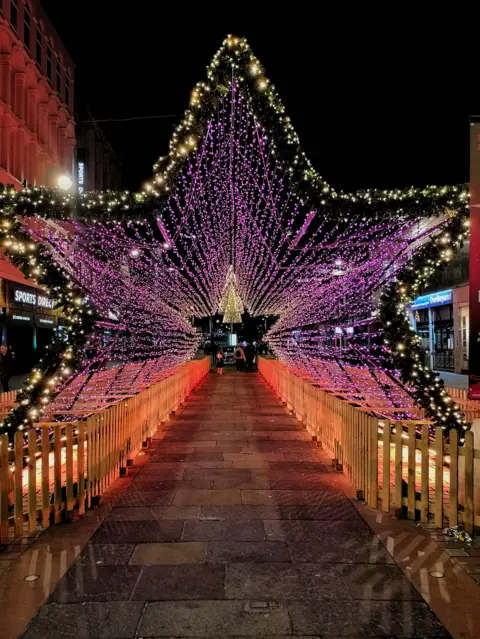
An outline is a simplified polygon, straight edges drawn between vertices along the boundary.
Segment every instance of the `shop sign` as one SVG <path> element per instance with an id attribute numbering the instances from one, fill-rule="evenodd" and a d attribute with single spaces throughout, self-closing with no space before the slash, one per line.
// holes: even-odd
<path id="1" fill-rule="evenodd" d="M 85 192 L 86 184 L 86 164 L 87 154 L 85 148 L 78 148 L 76 153 L 77 157 L 76 177 L 78 193 L 82 196 Z"/>
<path id="2" fill-rule="evenodd" d="M 24 304 L 38 307 L 48 309 L 53 309 L 55 304 L 54 300 L 47 296 L 41 294 L 37 295 L 37 293 L 24 290 L 25 289 L 13 289 L 13 299 L 15 303 Z"/>
<path id="3" fill-rule="evenodd" d="M 56 320 L 55 316 L 37 315 L 36 318 L 36 323 L 37 327 L 42 328 L 55 328 L 56 326 Z"/>
<path id="4" fill-rule="evenodd" d="M 410 308 L 413 310 L 416 309 L 421 309 L 435 307 L 444 305 L 451 304 L 453 300 L 453 290 L 448 290 L 417 297 L 413 302 Z"/>
<path id="5" fill-rule="evenodd" d="M 37 300 L 37 306 L 43 308 L 49 309 L 53 309 L 54 307 L 54 300 L 46 296 L 42 295 L 38 295 Z"/>
<path id="6" fill-rule="evenodd" d="M 24 290 L 18 289 L 14 289 L 14 301 L 18 303 L 33 305 L 36 305 L 37 299 L 36 294 L 28 292 Z"/>
<path id="7" fill-rule="evenodd" d="M 78 165 L 78 171 L 77 178 L 78 192 L 80 195 L 84 194 L 85 188 L 85 163 L 79 160 Z"/>
<path id="8" fill-rule="evenodd" d="M 31 326 L 33 323 L 33 313 L 11 310 L 8 317 L 9 321 L 9 324 L 14 325 L 20 325 Z"/>

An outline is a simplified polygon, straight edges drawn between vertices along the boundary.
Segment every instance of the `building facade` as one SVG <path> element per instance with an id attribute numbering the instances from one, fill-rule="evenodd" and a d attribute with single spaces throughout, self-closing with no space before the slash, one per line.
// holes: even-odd
<path id="1" fill-rule="evenodd" d="M 59 176 L 65 173 L 72 175 L 74 168 L 75 130 L 73 113 L 74 81 L 74 65 L 54 28 L 37 0 L 0 0 L 0 183 L 9 183 L 18 188 L 24 183 L 51 186 L 56 185 Z"/>
<path id="2" fill-rule="evenodd" d="M 34 283 L 27 280 L 19 270 L 0 251 L 0 324 L 2 343 L 7 344 L 14 354 L 14 374 L 23 374 L 28 372 L 44 354 L 47 346 L 52 340 L 55 330 L 62 330 L 62 317 L 54 307 L 54 300 Z"/>
<path id="3" fill-rule="evenodd" d="M 434 370 L 466 374 L 469 370 L 469 243 L 467 242 L 448 267 L 438 274 L 429 292 L 417 298 L 412 305 L 410 316 L 412 325 L 421 339 L 423 347 L 427 353 L 428 363 Z"/>
<path id="4" fill-rule="evenodd" d="M 112 148 L 108 140 L 90 112 L 77 112 L 76 136 L 77 140 L 75 167 L 75 182 L 80 193 L 92 190 L 121 190 L 121 163 Z"/>
<path id="5" fill-rule="evenodd" d="M 74 65 L 48 18 L 36 0 L 0 0 L 0 183 L 12 184 L 19 189 L 23 183 L 37 185 L 54 186 L 61 174 L 74 174 L 75 129 L 73 113 L 73 81 Z M 61 330 L 62 321 L 51 298 L 42 292 L 35 283 L 28 281 L 0 250 L 0 325 L 2 342 L 8 345 L 14 354 L 14 374 L 25 374 L 41 358 L 52 338 L 55 330 Z"/>

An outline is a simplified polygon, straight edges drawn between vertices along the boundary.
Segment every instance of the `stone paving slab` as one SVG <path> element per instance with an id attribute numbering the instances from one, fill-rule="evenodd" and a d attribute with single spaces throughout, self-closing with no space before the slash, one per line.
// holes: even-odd
<path id="1" fill-rule="evenodd" d="M 105 602 L 101 603 L 69 604 L 59 604 L 53 603 L 43 606 L 36 618 L 24 635 L 24 639 L 132 639 L 135 635 L 144 606 L 142 602 Z"/>
<path id="2" fill-rule="evenodd" d="M 93 536 L 91 541 L 96 544 L 109 543 L 133 543 L 156 542 L 179 541 L 182 534 L 183 528 L 183 522 L 174 520 L 148 521 L 131 521 L 123 522 L 106 520 Z"/>
<path id="3" fill-rule="evenodd" d="M 242 491 L 242 503 L 249 505 L 290 505 L 294 504 L 301 505 L 313 505 L 321 503 L 324 498 L 323 492 L 304 490 L 299 489 L 297 490 L 246 490 Z"/>
<path id="4" fill-rule="evenodd" d="M 323 637 L 380 637 L 425 638 L 429 637 L 446 638 L 451 637 L 442 627 L 439 621 L 425 603 L 413 602 L 390 601 L 384 602 L 332 601 L 329 605 L 319 606 L 317 601 L 289 601 L 288 610 L 293 628 L 293 633 L 307 635 L 318 634 Z"/>
<path id="5" fill-rule="evenodd" d="M 152 507 L 117 507 L 112 509 L 109 517 L 109 521 L 137 521 L 160 520 L 174 520 L 197 519 L 200 512 L 200 506 L 154 506 Z"/>
<path id="6" fill-rule="evenodd" d="M 241 636 L 258 637 L 264 634 L 269 636 L 290 635 L 291 625 L 289 613 L 284 605 L 272 612 L 252 613 L 245 613 L 244 609 L 248 601 L 210 601 L 182 602 L 171 602 L 153 603 L 146 606 L 138 630 L 138 636 L 146 638 L 171 636 L 178 637 L 213 636 L 224 637 Z"/>
<path id="7" fill-rule="evenodd" d="M 260 375 L 226 374 L 222 377 L 211 375 L 172 420 L 162 426 L 143 457 L 129 472 L 131 481 L 84 548 L 27 630 L 26 639 L 49 637 L 136 639 L 162 637 L 274 638 L 329 637 L 449 637 L 439 621 L 346 496 L 338 478 L 304 428 L 274 398 Z"/>
<path id="8" fill-rule="evenodd" d="M 292 599 L 320 599 L 324 601 L 349 598 L 348 592 L 335 565 L 322 565 L 310 564 L 300 565 L 280 563 L 234 563 L 228 567 L 226 586 L 226 598 L 231 599 L 274 600 L 286 601 Z"/>
<path id="9" fill-rule="evenodd" d="M 228 564 L 240 562 L 259 563 L 266 563 L 279 562 L 283 563 L 291 561 L 289 551 L 286 543 L 282 542 L 266 542 L 262 541 L 244 542 L 227 541 L 225 542 L 208 542 L 206 550 L 205 561 L 216 563 L 226 563 Z"/>
<path id="10" fill-rule="evenodd" d="M 164 491 L 156 490 L 152 491 L 145 491 L 141 492 L 137 491 L 129 491 L 128 494 L 123 495 L 116 504 L 117 507 L 127 506 L 125 507 L 140 506 L 148 506 L 171 505 L 175 492 L 171 490 Z"/>
<path id="11" fill-rule="evenodd" d="M 119 543 L 98 544 L 90 543 L 85 548 L 76 560 L 74 564 L 89 565 L 127 565 L 136 547 L 134 543 L 127 543 L 123 544 Z"/>
<path id="12" fill-rule="evenodd" d="M 416 601 L 422 601 L 420 594 L 407 578 L 403 574 L 399 567 L 396 565 L 349 564 L 335 566 L 349 594 L 353 599 L 370 601 L 377 600 Z"/>
<path id="13" fill-rule="evenodd" d="M 234 526 L 231 521 L 195 521 L 191 520 L 185 522 L 182 537 L 182 541 L 196 541 L 200 540 L 213 541 L 233 540 L 236 541 L 260 541 L 265 540 L 265 531 L 262 521 L 257 520 L 247 521 L 237 521 Z"/>
<path id="14" fill-rule="evenodd" d="M 277 506 L 251 505 L 212 505 L 207 506 L 202 506 L 200 510 L 200 519 L 215 519 L 220 521 L 227 520 L 232 521 L 232 528 L 234 522 L 243 521 L 273 519 L 281 519 L 281 508 Z"/>
<path id="15" fill-rule="evenodd" d="M 58 603 L 70 603 L 92 601 L 129 601 L 142 570 L 139 566 L 132 566 L 75 564 L 67 573 L 51 596 L 50 601 Z"/>
<path id="16" fill-rule="evenodd" d="M 211 564 L 200 565 L 195 563 L 187 565 L 169 565 L 145 566 L 141 571 L 139 578 L 132 595 L 132 600 L 145 601 L 202 600 L 225 599 L 225 565 Z"/>
<path id="17" fill-rule="evenodd" d="M 292 542 L 305 540 L 312 541 L 319 539 L 323 540 L 327 536 L 338 541 L 347 543 L 353 540 L 358 543 L 371 542 L 375 538 L 372 532 L 366 524 L 356 521 L 354 530 L 351 522 L 342 520 L 330 521 L 300 520 L 265 520 L 264 523 L 266 535 L 269 540 L 284 541 Z"/>
<path id="18" fill-rule="evenodd" d="M 301 505 L 280 506 L 280 517 L 277 519 L 290 520 L 312 520 L 333 521 L 337 520 L 357 522 L 357 512 L 351 504 L 342 500 L 341 502 L 335 501 L 333 503 L 327 502 L 315 506 Z"/>
<path id="19" fill-rule="evenodd" d="M 172 505 L 216 505 L 241 504 L 241 492 L 237 489 L 201 490 L 186 489 L 181 489 L 176 491 Z"/>
<path id="20" fill-rule="evenodd" d="M 135 546 L 128 563 L 131 565 L 145 565 L 168 564 L 174 565 L 200 563 L 205 560 L 206 543 L 202 541 L 203 542 L 152 543 L 143 543 Z"/>

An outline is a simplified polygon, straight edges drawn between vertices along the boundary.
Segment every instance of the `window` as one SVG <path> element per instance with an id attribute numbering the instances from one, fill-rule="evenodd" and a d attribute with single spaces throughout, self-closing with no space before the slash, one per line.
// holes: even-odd
<path id="1" fill-rule="evenodd" d="M 60 96 L 61 94 L 61 71 L 60 60 L 57 56 L 56 61 L 56 90 L 58 95 Z"/>
<path id="2" fill-rule="evenodd" d="M 31 18 L 30 7 L 26 2 L 24 10 L 24 45 L 28 52 L 30 51 L 31 27 Z"/>
<path id="3" fill-rule="evenodd" d="M 15 31 L 17 30 L 18 8 L 17 4 L 17 0 L 11 0 L 10 15 L 10 22 L 12 27 Z"/>
<path id="4" fill-rule="evenodd" d="M 36 62 L 39 67 L 43 66 L 42 65 L 42 33 L 41 28 L 39 24 L 37 24 L 36 31 Z"/>
<path id="5" fill-rule="evenodd" d="M 51 46 L 48 42 L 47 45 L 47 61 L 46 72 L 47 78 L 52 85 L 52 50 Z"/>
<path id="6" fill-rule="evenodd" d="M 70 104 L 70 80 L 69 75 L 67 70 L 65 73 L 65 103 L 68 107 Z"/>

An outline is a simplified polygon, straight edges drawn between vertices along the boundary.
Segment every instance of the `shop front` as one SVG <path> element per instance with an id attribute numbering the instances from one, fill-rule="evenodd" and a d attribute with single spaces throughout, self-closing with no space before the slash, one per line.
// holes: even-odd
<path id="1" fill-rule="evenodd" d="M 45 353 L 48 345 L 52 342 L 57 325 L 57 313 L 54 308 L 55 304 L 53 299 L 35 288 L 21 285 L 15 282 L 4 280 L 5 321 L 2 330 L 3 343 L 7 344 L 14 355 L 14 375 L 24 374 L 29 371 Z"/>
<path id="2" fill-rule="evenodd" d="M 459 287 L 453 290 L 454 314 L 455 336 L 455 373 L 464 374 L 469 371 L 469 344 L 470 322 L 469 291 L 469 285 Z"/>
<path id="3" fill-rule="evenodd" d="M 455 335 L 453 305 L 453 290 L 447 290 L 421 296 L 415 299 L 410 308 L 410 318 L 412 326 L 419 336 L 427 357 L 426 363 L 435 370 L 453 372 L 455 368 Z"/>

